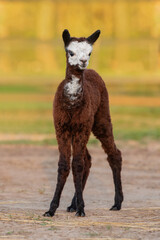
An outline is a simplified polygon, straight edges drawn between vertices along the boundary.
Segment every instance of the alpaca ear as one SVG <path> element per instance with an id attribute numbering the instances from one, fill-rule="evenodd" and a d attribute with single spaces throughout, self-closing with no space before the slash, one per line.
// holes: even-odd
<path id="1" fill-rule="evenodd" d="M 94 44 L 94 43 L 98 38 L 100 34 L 100 30 L 97 30 L 97 31 L 92 34 L 92 35 L 87 38 L 87 40 L 90 44 Z"/>
<path id="2" fill-rule="evenodd" d="M 68 30 L 66 29 L 64 30 L 62 35 L 65 46 L 67 46 L 69 44 L 70 40 L 70 34 Z"/>

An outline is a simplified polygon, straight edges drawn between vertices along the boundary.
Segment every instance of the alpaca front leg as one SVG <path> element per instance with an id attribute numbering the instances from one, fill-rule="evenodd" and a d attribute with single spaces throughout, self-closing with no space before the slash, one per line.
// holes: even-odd
<path id="1" fill-rule="evenodd" d="M 58 173 L 56 189 L 54 195 L 53 199 L 51 202 L 49 211 L 48 211 L 43 215 L 46 216 L 52 217 L 55 213 L 56 209 L 59 207 L 60 197 L 64 186 L 67 178 L 69 174 L 70 168 L 71 147 L 71 140 L 69 136 L 65 136 L 67 137 L 61 135 L 61 137 L 59 138 L 57 137 L 59 147 L 60 155 L 59 161 L 58 164 Z"/>
<path id="2" fill-rule="evenodd" d="M 91 157 L 89 153 L 87 148 L 86 147 L 86 151 L 84 159 L 84 169 L 83 173 L 82 186 L 82 190 L 84 190 L 86 184 L 87 178 L 88 178 L 91 165 Z M 68 208 L 67 206 L 67 212 L 75 212 L 77 208 L 77 207 L 76 203 L 77 205 L 76 191 L 75 193 L 72 200 L 71 204 Z"/>
<path id="3" fill-rule="evenodd" d="M 84 207 L 84 203 L 82 189 L 83 191 L 82 182 L 83 176 L 84 164 L 83 157 L 79 155 L 80 156 L 73 156 L 73 160 L 72 167 L 74 182 L 76 193 L 75 192 L 76 200 L 76 207 L 77 207 L 76 211 L 76 216 L 85 216 Z"/>

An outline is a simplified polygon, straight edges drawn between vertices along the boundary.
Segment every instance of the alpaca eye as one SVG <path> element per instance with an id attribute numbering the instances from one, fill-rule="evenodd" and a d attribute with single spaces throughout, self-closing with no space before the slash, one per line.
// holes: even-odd
<path id="1" fill-rule="evenodd" d="M 69 53 L 71 57 L 74 56 L 74 53 L 70 51 L 69 52 Z"/>
<path id="2" fill-rule="evenodd" d="M 91 52 L 90 51 L 89 56 L 91 56 Z"/>

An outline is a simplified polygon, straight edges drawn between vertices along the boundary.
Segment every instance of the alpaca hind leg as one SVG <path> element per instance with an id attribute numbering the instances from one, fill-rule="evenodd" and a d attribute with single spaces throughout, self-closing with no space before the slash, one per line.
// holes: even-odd
<path id="1" fill-rule="evenodd" d="M 84 169 L 82 183 L 82 190 L 84 190 L 87 179 L 88 178 L 91 165 L 91 157 L 89 153 L 87 147 L 86 149 L 86 153 L 84 159 Z M 75 193 L 70 206 L 67 208 L 67 212 L 75 212 L 77 208 L 77 206 L 76 201 L 77 203 L 76 193 Z"/>
<path id="2" fill-rule="evenodd" d="M 121 175 L 122 159 L 120 150 L 116 149 L 117 150 L 113 153 L 115 154 L 108 155 L 108 161 L 112 170 L 113 174 L 114 183 L 115 187 L 115 195 L 114 204 L 111 208 L 110 210 L 120 210 L 123 199 L 122 185 L 121 180 Z"/>
<path id="3" fill-rule="evenodd" d="M 70 162 L 71 150 L 70 139 L 68 136 L 65 141 L 65 138 L 60 138 L 64 140 L 64 142 L 59 141 L 58 144 L 59 144 L 60 156 L 58 166 L 58 173 L 56 189 L 54 195 L 53 199 L 51 202 L 49 211 L 45 212 L 44 216 L 52 217 L 55 213 L 56 209 L 59 207 L 60 197 L 64 186 L 67 178 L 69 174 L 70 168 Z"/>
<path id="4" fill-rule="evenodd" d="M 121 205 L 123 200 L 123 196 L 121 179 L 121 175 L 122 161 L 121 152 L 117 149 L 115 144 L 114 144 L 110 142 L 114 140 L 110 140 L 113 138 L 109 138 L 108 140 L 104 139 L 100 139 L 101 143 L 104 150 L 108 155 L 108 157 L 107 159 L 112 170 L 114 183 L 115 189 L 115 193 L 114 204 L 111 208 L 110 210 L 119 210 L 121 209 Z"/>
<path id="5" fill-rule="evenodd" d="M 121 177 L 122 159 L 120 150 L 118 150 L 114 142 L 114 139 L 112 131 L 112 127 L 111 123 L 108 122 L 107 126 L 103 125 L 98 126 L 94 126 L 93 131 L 94 135 L 99 139 L 105 152 L 108 156 L 108 158 L 107 159 L 112 170 L 114 183 L 115 189 L 115 193 L 114 204 L 111 208 L 110 210 L 120 210 L 123 199 L 122 185 L 121 181 Z"/>

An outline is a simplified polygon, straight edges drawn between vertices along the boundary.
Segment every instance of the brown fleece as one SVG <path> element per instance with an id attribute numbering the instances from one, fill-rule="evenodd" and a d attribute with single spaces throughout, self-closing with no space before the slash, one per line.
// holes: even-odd
<path id="1" fill-rule="evenodd" d="M 70 205 L 66 210 L 70 212 L 75 211 L 77 216 L 85 216 L 84 209 L 83 191 L 89 174 L 89 170 L 91 166 L 91 157 L 86 146 L 92 131 L 98 140 L 99 139 L 105 152 L 108 156 L 108 161 L 113 173 L 113 176 L 115 188 L 115 197 L 114 204 L 110 210 L 120 210 L 123 199 L 121 180 L 121 172 L 122 160 L 121 153 L 117 148 L 114 141 L 112 126 L 109 108 L 109 102 L 108 93 L 104 82 L 100 76 L 95 71 L 90 69 L 86 70 L 81 70 L 76 66 L 71 66 L 68 62 L 67 52 L 66 54 L 67 60 L 66 77 L 60 84 L 55 95 L 53 107 L 54 124 L 55 126 L 56 134 L 60 156 L 58 166 L 58 178 L 55 193 L 48 212 L 45 213 L 45 216 L 53 216 L 59 205 L 60 197 L 65 183 L 70 170 L 71 150 L 72 145 L 72 156 L 73 154 L 72 167 L 75 190 L 75 194 Z M 73 75 L 81 80 L 78 80 L 82 87 L 82 90 L 72 105 L 69 99 L 65 94 L 65 84 L 71 81 Z M 86 38 L 70 38 L 70 41 L 76 40 L 80 41 Z"/>

